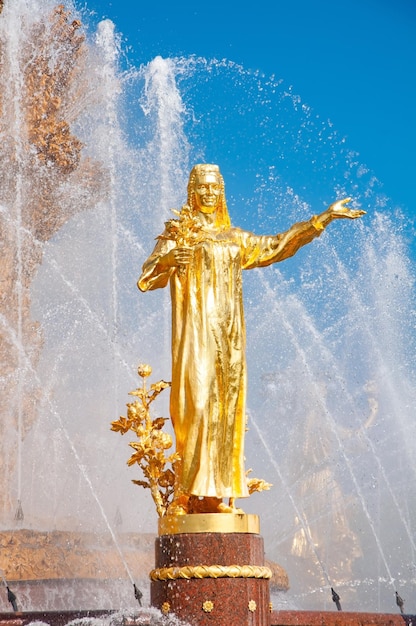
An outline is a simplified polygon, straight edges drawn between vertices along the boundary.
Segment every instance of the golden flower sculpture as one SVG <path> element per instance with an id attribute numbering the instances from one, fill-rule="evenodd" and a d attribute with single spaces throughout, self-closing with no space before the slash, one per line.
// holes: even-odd
<path id="1" fill-rule="evenodd" d="M 268 490 L 272 487 L 272 484 L 267 482 L 263 479 L 255 478 L 251 478 L 247 480 L 248 491 L 251 496 L 253 493 Z M 250 474 L 252 470 L 247 470 L 246 475 Z"/>
<path id="2" fill-rule="evenodd" d="M 172 210 L 179 218 L 170 220 L 166 224 L 166 234 L 160 236 L 156 239 L 165 239 L 174 240 L 177 247 L 182 247 L 191 248 L 207 238 L 207 234 L 202 228 L 200 223 L 188 205 L 183 205 L 180 211 L 173 209 Z M 186 276 L 186 266 L 180 266 L 177 271 L 180 276 Z"/>
<path id="3" fill-rule="evenodd" d="M 202 606 L 204 612 L 209 613 L 210 613 L 213 611 L 214 607 L 214 603 L 210 600 L 205 600 Z"/>
<path id="4" fill-rule="evenodd" d="M 173 239 L 178 247 L 186 246 L 187 247 L 191 247 L 206 239 L 207 234 L 203 229 L 201 223 L 197 220 L 195 215 L 188 205 L 183 205 L 180 211 L 173 209 L 173 213 L 177 215 L 178 219 L 169 220 L 166 224 L 166 235 L 160 235 L 157 239 Z"/>
<path id="5" fill-rule="evenodd" d="M 146 364 L 140 364 L 138 367 L 138 375 L 142 378 L 146 378 L 150 376 L 152 372 L 152 369 L 150 365 Z"/>
<path id="6" fill-rule="evenodd" d="M 119 420 L 111 422 L 111 430 L 118 432 L 123 435 L 130 431 L 136 434 L 138 440 L 128 443 L 135 451 L 126 463 L 130 466 L 138 464 L 147 480 L 132 480 L 134 484 L 150 489 L 159 516 L 164 517 L 173 495 L 175 477 L 172 464 L 179 459 L 179 455 L 175 453 L 166 456 L 165 451 L 172 447 L 172 436 L 162 430 L 167 418 L 159 417 L 153 419 L 150 414 L 150 405 L 164 389 L 170 387 L 170 383 L 163 380 L 151 385 L 149 389 L 146 388 L 146 380 L 151 374 L 152 370 L 149 365 L 141 364 L 138 368 L 138 373 L 142 380 L 142 386 L 129 393 L 136 397 L 135 401 L 127 404 L 127 417 L 120 416 Z"/>
<path id="7" fill-rule="evenodd" d="M 254 612 L 256 611 L 257 607 L 256 601 L 254 600 L 250 600 L 248 603 L 248 607 L 249 611 Z"/>
<path id="8" fill-rule="evenodd" d="M 163 603 L 161 607 L 161 612 L 165 615 L 169 613 L 170 609 L 170 603 L 166 601 L 166 602 Z"/>

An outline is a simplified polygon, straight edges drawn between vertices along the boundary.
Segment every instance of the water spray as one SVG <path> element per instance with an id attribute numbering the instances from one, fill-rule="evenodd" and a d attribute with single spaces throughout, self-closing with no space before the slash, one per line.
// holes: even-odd
<path id="1" fill-rule="evenodd" d="M 14 519 L 17 522 L 22 522 L 24 519 L 24 515 L 22 507 L 21 501 L 19 498 L 17 502 L 17 507 Z"/>
<path id="2" fill-rule="evenodd" d="M 119 507 L 117 507 L 117 508 L 114 520 L 114 524 L 116 528 L 122 527 L 123 521 Z"/>
<path id="3" fill-rule="evenodd" d="M 319 402 L 322 413 L 327 418 L 329 427 L 338 444 L 338 449 L 351 478 L 357 495 L 378 549 L 379 554 L 382 560 L 388 576 L 390 584 L 394 586 L 394 580 L 384 551 L 382 546 L 361 487 L 358 479 L 356 470 L 346 452 L 334 420 L 328 407 L 325 398 L 318 394 L 315 399 Z M 313 382 L 314 376 L 303 346 L 299 341 L 292 324 L 291 321 L 283 316 L 285 329 L 292 340 L 296 350 L 300 356 L 304 367 L 308 374 L 309 379 Z M 319 332 L 306 315 L 304 322 L 311 336 L 320 337 Z M 337 261 L 339 275 L 344 277 L 345 271 L 340 263 Z M 270 291 L 270 287 L 260 273 L 262 284 L 266 290 Z M 280 305 L 274 302 L 274 310 L 281 314 Z M 410 541 L 413 547 L 415 545 L 410 532 L 407 533 Z M 384 473 L 378 459 L 377 455 L 375 455 L 380 469 L 384 477 Z M 326 354 L 331 361 L 333 359 L 329 350 Z M 391 494 L 395 503 L 397 502 L 393 494 Z M 403 522 L 407 531 L 409 530 L 405 522 Z M 349 282 L 345 274 L 345 283 Z M 386 478 L 387 485 L 390 490 L 390 485 Z M 310 544 L 312 548 L 312 537 L 310 537 Z M 368 446 L 374 451 L 371 444 Z M 327 574 L 327 580 L 329 584 L 329 577 Z M 315 556 L 317 555 L 315 548 L 314 550 Z M 400 506 L 396 505 L 398 510 Z M 370 441 L 366 436 L 366 440 Z"/>
<path id="4" fill-rule="evenodd" d="M 305 512 L 298 507 L 286 481 L 284 476 L 281 471 L 279 466 L 275 459 L 269 446 L 256 420 L 250 415 L 251 422 L 259 438 L 268 454 L 270 460 L 278 476 L 280 481 L 284 488 L 300 523 L 311 550 L 315 556 L 316 562 L 320 566 L 321 573 L 326 580 L 327 584 L 330 585 L 330 578 L 327 570 L 326 565 L 320 557 L 319 553 L 312 537 L 306 518 Z"/>

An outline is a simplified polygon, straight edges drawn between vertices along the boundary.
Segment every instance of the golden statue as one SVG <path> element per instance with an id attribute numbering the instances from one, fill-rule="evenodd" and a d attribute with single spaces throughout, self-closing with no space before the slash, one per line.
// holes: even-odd
<path id="1" fill-rule="evenodd" d="M 177 212 L 178 218 L 168 221 L 152 253 L 144 265 L 138 286 L 141 291 L 153 290 L 170 284 L 172 304 L 172 377 L 170 412 L 176 439 L 176 451 L 181 459 L 175 463 L 175 495 L 168 514 L 181 514 L 192 512 L 235 512 L 234 499 L 249 496 L 248 480 L 244 465 L 244 437 L 246 426 L 245 398 L 246 392 L 245 332 L 242 289 L 242 270 L 266 266 L 293 256 L 298 249 L 318 237 L 330 222 L 339 218 L 358 218 L 366 212 L 345 207 L 350 198 L 335 202 L 325 211 L 307 221 L 295 224 L 284 233 L 270 236 L 260 236 L 231 226 L 226 204 L 223 179 L 217 165 L 199 164 L 193 167 L 189 179 L 187 205 Z M 230 507 L 223 504 L 222 498 L 230 498 Z"/>

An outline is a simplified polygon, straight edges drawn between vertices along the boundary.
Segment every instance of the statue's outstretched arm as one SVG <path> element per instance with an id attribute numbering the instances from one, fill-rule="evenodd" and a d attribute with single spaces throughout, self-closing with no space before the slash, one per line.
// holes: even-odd
<path id="1" fill-rule="evenodd" d="M 292 256 L 302 247 L 308 244 L 314 239 L 320 236 L 329 223 L 336 219 L 348 218 L 349 219 L 355 219 L 366 213 L 362 210 L 349 209 L 346 205 L 351 199 L 346 198 L 335 202 L 328 207 L 324 212 L 318 215 L 314 215 L 310 220 L 294 224 L 285 232 L 275 236 L 255 237 L 250 239 L 251 246 L 246 246 L 245 258 L 243 264 L 243 269 L 250 269 L 254 267 L 263 267 L 286 259 Z"/>

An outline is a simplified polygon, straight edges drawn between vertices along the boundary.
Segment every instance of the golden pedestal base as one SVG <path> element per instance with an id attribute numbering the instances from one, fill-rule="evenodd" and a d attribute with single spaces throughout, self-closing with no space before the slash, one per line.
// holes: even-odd
<path id="1" fill-rule="evenodd" d="M 203 514 L 191 514 L 172 516 L 166 516 L 159 519 L 158 528 L 159 536 L 166 535 L 189 533 L 244 533 L 259 534 L 260 530 L 260 524 L 258 515 L 248 514 L 212 513 L 207 513 Z"/>

